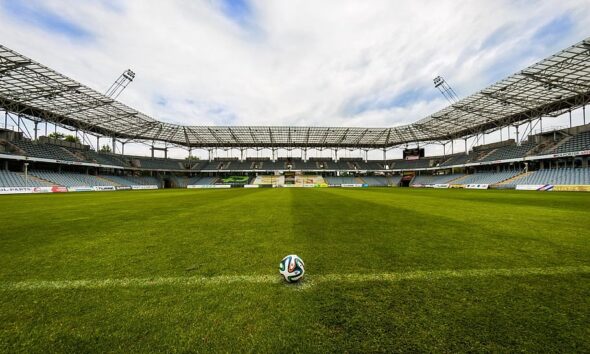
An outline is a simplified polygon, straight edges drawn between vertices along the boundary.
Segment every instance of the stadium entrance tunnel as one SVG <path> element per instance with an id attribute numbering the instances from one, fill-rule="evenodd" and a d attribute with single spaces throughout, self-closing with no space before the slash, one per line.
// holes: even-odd
<path id="1" fill-rule="evenodd" d="M 403 187 L 409 187 L 412 180 L 413 180 L 414 176 L 414 174 L 409 174 L 403 176 L 400 182 L 400 186 Z"/>

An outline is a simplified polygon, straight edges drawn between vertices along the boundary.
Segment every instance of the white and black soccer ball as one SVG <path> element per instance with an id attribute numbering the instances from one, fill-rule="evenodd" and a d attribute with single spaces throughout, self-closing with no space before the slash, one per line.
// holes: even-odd
<path id="1" fill-rule="evenodd" d="M 287 282 L 297 282 L 303 277 L 305 272 L 304 267 L 304 263 L 302 259 L 296 255 L 288 255 L 284 257 L 280 263 L 279 268 L 280 274 L 284 277 Z"/>

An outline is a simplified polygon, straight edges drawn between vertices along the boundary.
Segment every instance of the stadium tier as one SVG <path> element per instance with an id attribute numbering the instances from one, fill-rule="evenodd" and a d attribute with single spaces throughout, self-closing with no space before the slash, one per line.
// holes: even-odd
<path id="1" fill-rule="evenodd" d="M 48 187 L 53 185 L 46 181 L 39 179 L 34 176 L 25 176 L 24 173 L 14 172 L 10 171 L 0 170 L 0 187 Z"/>
<path id="2" fill-rule="evenodd" d="M 42 171 L 32 170 L 28 173 L 33 176 L 46 181 L 52 184 L 67 187 L 78 187 L 109 186 L 113 186 L 112 182 L 96 176 L 88 175 L 77 173 Z"/>
<path id="3" fill-rule="evenodd" d="M 464 174 L 447 174 L 443 175 L 421 175 L 415 176 L 411 183 L 412 186 L 423 185 L 449 184 L 458 179 L 465 176 Z"/>
<path id="4" fill-rule="evenodd" d="M 557 169 L 545 169 L 531 172 L 518 177 L 511 181 L 510 185 L 516 185 L 520 184 L 527 185 L 590 185 L 590 168 L 559 168 Z"/>
<path id="5" fill-rule="evenodd" d="M 504 172 L 481 172 L 468 175 L 458 179 L 453 180 L 450 184 L 459 184 L 463 185 L 474 184 L 489 184 L 487 185 L 497 184 L 512 178 L 522 173 L 521 171 L 506 171 Z"/>

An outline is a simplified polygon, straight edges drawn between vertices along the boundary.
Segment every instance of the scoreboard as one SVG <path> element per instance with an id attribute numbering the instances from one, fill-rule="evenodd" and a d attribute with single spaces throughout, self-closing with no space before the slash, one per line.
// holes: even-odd
<path id="1" fill-rule="evenodd" d="M 411 149 L 404 149 L 403 154 L 403 159 L 408 160 L 416 160 L 421 158 L 425 156 L 424 153 L 424 149 L 422 148 L 413 148 Z"/>

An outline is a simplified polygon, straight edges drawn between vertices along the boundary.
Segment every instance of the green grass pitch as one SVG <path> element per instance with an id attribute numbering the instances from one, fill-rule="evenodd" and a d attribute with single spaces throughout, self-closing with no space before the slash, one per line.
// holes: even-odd
<path id="1" fill-rule="evenodd" d="M 276 352 L 451 352 L 480 351 L 590 352 L 590 195 L 581 193 L 392 189 L 329 189 L 279 189 L 181 190 L 5 196 L 0 197 L 0 352 Z M 287 285 L 279 279 L 278 264 L 284 255 L 296 253 L 305 261 L 306 279 L 299 285 Z"/>

